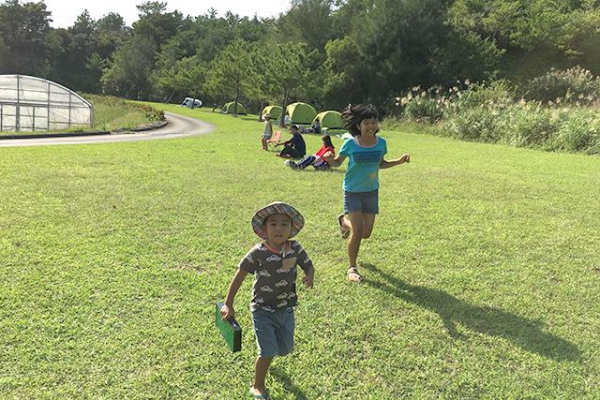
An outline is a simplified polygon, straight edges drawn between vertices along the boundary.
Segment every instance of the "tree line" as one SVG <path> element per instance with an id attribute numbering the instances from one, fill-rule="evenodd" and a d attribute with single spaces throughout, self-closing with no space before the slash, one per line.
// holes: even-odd
<path id="1" fill-rule="evenodd" d="M 199 97 L 207 104 L 221 104 L 226 101 L 237 100 L 256 110 L 266 103 L 285 104 L 293 100 L 305 100 L 318 108 L 341 109 L 349 103 L 373 103 L 385 111 L 391 108 L 397 95 L 416 85 L 449 87 L 460 81 L 478 82 L 504 78 L 518 85 L 552 70 L 580 66 L 598 74 L 600 67 L 600 0 L 293 0 L 290 10 L 274 18 L 241 17 L 229 12 L 220 18 L 212 8 L 205 15 L 185 16 L 178 11 L 166 12 L 166 2 L 149 1 L 138 4 L 139 19 L 128 27 L 117 11 L 94 21 L 86 10 L 69 28 L 51 28 L 52 17 L 44 2 L 8 0 L 0 4 L 0 74 L 22 74 L 47 78 L 79 92 L 107 94 L 133 99 L 178 102 L 185 96 Z"/>

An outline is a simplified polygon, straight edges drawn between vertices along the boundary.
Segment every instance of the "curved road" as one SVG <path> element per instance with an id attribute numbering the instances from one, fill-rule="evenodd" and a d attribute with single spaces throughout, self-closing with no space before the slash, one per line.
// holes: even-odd
<path id="1" fill-rule="evenodd" d="M 34 146 L 47 145 L 80 144 L 138 141 L 189 137 L 211 132 L 217 128 L 214 125 L 192 118 L 176 114 L 165 112 L 165 115 L 168 122 L 166 126 L 153 130 L 135 133 L 124 133 L 94 136 L 69 137 L 51 138 L 29 139 L 0 140 L 0 147 Z"/>

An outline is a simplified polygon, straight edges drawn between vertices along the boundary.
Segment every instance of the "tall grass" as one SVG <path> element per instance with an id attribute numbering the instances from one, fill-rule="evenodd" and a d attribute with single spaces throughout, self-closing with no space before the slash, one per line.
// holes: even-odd
<path id="1" fill-rule="evenodd" d="M 112 96 L 84 95 L 87 100 L 91 102 L 94 107 L 94 123 L 90 130 L 103 130 L 110 131 L 118 129 L 133 129 L 150 123 L 164 120 L 164 112 L 145 104 L 141 104 L 132 102 Z"/>
<path id="2" fill-rule="evenodd" d="M 531 82 L 527 87 L 526 97 L 521 97 L 506 81 L 499 81 L 488 84 L 474 84 L 468 81 L 448 89 L 434 88 L 423 90 L 419 87 L 412 88 L 405 96 L 397 98 L 397 104 L 402 110 L 400 120 L 433 124 L 433 133 L 465 140 L 505 144 L 514 146 L 556 151 L 579 152 L 587 154 L 600 154 L 600 131 L 598 79 L 590 75 L 588 71 L 577 69 L 563 72 L 552 72 Z M 543 100 L 551 93 L 563 93 L 565 97 L 555 97 L 551 100 Z M 572 89 L 564 88 L 571 83 Z M 554 81 L 555 87 L 551 87 Z M 589 83 L 589 87 L 583 83 Z"/>

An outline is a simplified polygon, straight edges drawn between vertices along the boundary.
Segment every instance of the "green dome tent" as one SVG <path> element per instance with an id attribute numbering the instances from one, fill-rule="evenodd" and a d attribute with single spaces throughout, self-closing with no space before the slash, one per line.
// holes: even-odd
<path id="1" fill-rule="evenodd" d="M 221 111 L 224 113 L 229 114 L 233 114 L 234 110 L 234 102 L 228 102 L 223 106 Z M 237 109 L 237 114 L 247 114 L 247 112 L 245 108 L 242 104 L 238 102 Z"/>
<path id="2" fill-rule="evenodd" d="M 266 106 L 262 111 L 262 115 L 268 113 L 270 114 L 272 119 L 275 120 L 279 118 L 281 116 L 282 112 L 282 108 L 279 106 Z"/>
<path id="3" fill-rule="evenodd" d="M 343 123 L 341 113 L 336 111 L 325 111 L 318 114 L 314 119 L 312 125 L 319 118 L 321 128 L 336 129 L 343 129 Z"/>
<path id="4" fill-rule="evenodd" d="M 315 109 L 311 105 L 304 103 L 300 102 L 296 102 L 287 106 L 286 110 L 286 114 L 290 116 L 291 122 L 296 124 L 311 124 L 317 114 Z"/>

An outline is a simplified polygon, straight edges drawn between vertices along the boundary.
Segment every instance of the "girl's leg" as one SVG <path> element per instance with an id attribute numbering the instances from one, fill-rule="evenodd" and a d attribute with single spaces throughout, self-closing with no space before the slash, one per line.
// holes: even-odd
<path id="1" fill-rule="evenodd" d="M 352 212 L 342 219 L 342 224 L 349 225 L 350 230 L 350 236 L 348 242 L 348 253 L 349 261 L 348 278 L 353 281 L 357 282 L 361 280 L 361 278 L 356 269 L 357 267 L 357 259 L 361 243 L 364 233 L 364 214 L 361 212 Z"/>
<path id="2" fill-rule="evenodd" d="M 342 227 L 348 230 L 350 230 L 352 229 L 351 224 L 348 218 L 348 214 L 342 214 L 338 216 L 338 217 L 340 224 Z"/>
<path id="3" fill-rule="evenodd" d="M 363 233 L 362 238 L 366 239 L 370 238 L 373 230 L 376 214 L 363 214 L 363 220 L 362 229 Z M 338 216 L 338 220 L 342 228 L 346 230 L 351 231 L 352 227 L 347 215 L 342 214 Z"/>
<path id="4" fill-rule="evenodd" d="M 304 169 L 313 164 L 316 158 L 314 155 L 309 155 L 300 160 L 297 164 L 297 167 L 300 169 Z"/>
<path id="5" fill-rule="evenodd" d="M 257 394 L 266 395 L 266 386 L 265 381 L 268 370 L 271 363 L 274 357 L 257 357 L 255 363 L 255 378 L 252 390 Z"/>
<path id="6" fill-rule="evenodd" d="M 313 164 L 313 167 L 318 171 L 326 171 L 330 170 L 330 166 L 326 163 L 322 163 L 317 165 Z"/>
<path id="7" fill-rule="evenodd" d="M 362 237 L 363 239 L 367 239 L 371 236 L 373 229 L 375 221 L 376 214 L 363 214 L 363 233 Z"/>

